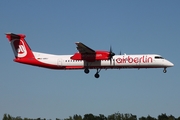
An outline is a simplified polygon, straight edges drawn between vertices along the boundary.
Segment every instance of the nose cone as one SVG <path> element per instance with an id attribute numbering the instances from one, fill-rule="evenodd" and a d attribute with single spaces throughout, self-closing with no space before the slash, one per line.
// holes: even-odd
<path id="1" fill-rule="evenodd" d="M 172 62 L 168 61 L 167 62 L 167 67 L 173 67 L 174 65 Z"/>

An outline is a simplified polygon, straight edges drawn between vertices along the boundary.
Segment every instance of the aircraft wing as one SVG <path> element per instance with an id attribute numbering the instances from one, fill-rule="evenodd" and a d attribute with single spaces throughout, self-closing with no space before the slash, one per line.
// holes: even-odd
<path id="1" fill-rule="evenodd" d="M 80 42 L 76 42 L 77 47 L 76 47 L 79 52 L 79 53 L 84 54 L 84 53 L 89 54 L 95 53 L 95 51 L 87 46 Z"/>

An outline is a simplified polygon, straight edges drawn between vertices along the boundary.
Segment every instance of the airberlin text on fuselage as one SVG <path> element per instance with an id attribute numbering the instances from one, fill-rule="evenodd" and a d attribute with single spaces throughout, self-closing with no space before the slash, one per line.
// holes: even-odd
<path id="1" fill-rule="evenodd" d="M 152 57 L 145 56 L 135 57 L 128 56 L 124 56 L 120 58 L 119 58 L 116 59 L 117 64 L 118 63 L 152 63 L 153 60 Z"/>

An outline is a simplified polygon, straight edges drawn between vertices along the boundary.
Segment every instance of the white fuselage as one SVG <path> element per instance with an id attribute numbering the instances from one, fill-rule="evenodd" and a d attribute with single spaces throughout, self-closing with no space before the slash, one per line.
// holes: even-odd
<path id="1" fill-rule="evenodd" d="M 173 64 L 169 61 L 163 58 L 159 55 L 153 54 L 132 55 L 117 55 L 113 56 L 112 60 L 101 60 L 92 62 L 88 62 L 83 60 L 73 60 L 69 58 L 73 55 L 56 55 L 41 53 L 37 52 L 33 52 L 34 55 L 36 60 L 40 61 L 39 62 L 59 67 L 62 68 L 60 67 L 64 66 L 64 69 L 81 69 L 87 66 L 91 69 L 100 68 L 108 69 L 109 68 L 131 68 L 164 68 L 173 66 Z"/>

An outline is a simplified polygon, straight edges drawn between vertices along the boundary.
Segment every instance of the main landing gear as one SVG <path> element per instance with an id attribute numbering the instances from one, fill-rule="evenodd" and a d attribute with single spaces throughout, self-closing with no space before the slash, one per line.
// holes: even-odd
<path id="1" fill-rule="evenodd" d="M 89 69 L 87 68 L 85 68 L 84 71 L 87 75 L 89 73 Z"/>
<path id="2" fill-rule="evenodd" d="M 167 71 L 165 67 L 163 71 L 165 74 Z"/>
<path id="3" fill-rule="evenodd" d="M 97 69 L 97 71 L 94 76 L 95 78 L 99 78 L 100 77 L 99 73 L 101 70 L 102 69 Z"/>
<path id="4" fill-rule="evenodd" d="M 97 69 L 97 71 L 94 76 L 95 78 L 99 78 L 100 77 L 99 73 L 101 70 L 102 69 Z M 87 75 L 89 73 L 89 69 L 87 68 L 85 68 L 84 71 Z"/>

